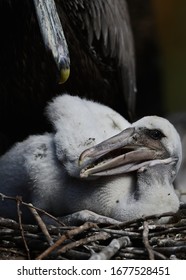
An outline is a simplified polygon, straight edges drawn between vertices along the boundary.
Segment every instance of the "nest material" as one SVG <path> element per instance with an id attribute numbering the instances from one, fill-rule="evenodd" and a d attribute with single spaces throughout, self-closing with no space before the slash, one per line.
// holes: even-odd
<path id="1" fill-rule="evenodd" d="M 101 224 L 87 222 L 79 226 L 66 226 L 62 224 L 55 225 L 46 225 L 38 214 L 41 210 L 23 202 L 18 198 L 13 198 L 7 197 L 0 195 L 5 199 L 16 200 L 18 212 L 18 222 L 0 217 L 0 259 L 66 259 L 70 260 L 81 259 L 134 259 L 138 260 L 143 259 L 186 259 L 186 204 L 182 206 L 177 214 L 166 213 L 161 215 L 148 217 L 120 224 L 121 225 Z M 20 204 L 28 205 L 37 222 L 35 225 L 23 224 L 21 220 L 21 212 L 19 208 Z M 172 217 L 172 222 L 167 224 L 158 224 L 157 221 L 160 217 L 168 216 Z M 58 220 L 50 215 L 56 222 Z M 43 211 L 47 216 L 49 213 Z"/>

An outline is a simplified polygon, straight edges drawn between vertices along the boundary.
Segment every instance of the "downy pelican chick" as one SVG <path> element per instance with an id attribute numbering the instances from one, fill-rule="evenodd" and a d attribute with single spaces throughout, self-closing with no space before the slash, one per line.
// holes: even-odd
<path id="1" fill-rule="evenodd" d="M 22 143 L 18 143 L 0 159 L 0 192 L 6 195 L 17 196 L 22 196 L 23 200 L 29 202 L 47 211 L 56 216 L 62 216 L 86 209 L 120 221 L 124 221 L 148 215 L 172 211 L 176 212 L 179 207 L 179 202 L 172 185 L 180 165 L 181 159 L 181 145 L 179 136 L 174 127 L 165 119 L 155 116 L 145 117 L 131 125 L 125 119 L 108 107 L 94 102 L 67 95 L 62 95 L 50 103 L 47 109 L 49 120 L 53 123 L 55 131 L 53 134 L 47 134 L 36 136 L 31 136 Z M 0 201 L 1 216 L 16 218 L 16 207 L 12 202 Z M 23 216 L 27 222 L 31 222 L 31 215 L 23 209 Z"/>

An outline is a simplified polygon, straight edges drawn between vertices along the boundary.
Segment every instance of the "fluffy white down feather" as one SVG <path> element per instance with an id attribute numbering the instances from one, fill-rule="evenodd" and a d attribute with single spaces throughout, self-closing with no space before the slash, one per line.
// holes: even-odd
<path id="1" fill-rule="evenodd" d="M 47 106 L 47 115 L 49 119 L 53 124 L 55 132 L 52 134 L 48 134 L 31 136 L 26 140 L 13 146 L 7 153 L 0 158 L 0 192 L 6 195 L 14 196 L 19 195 L 26 201 L 31 203 L 57 216 L 61 216 L 81 210 L 86 209 L 93 211 L 99 214 L 108 216 L 121 221 L 125 221 L 147 215 L 171 211 L 176 212 L 179 207 L 179 202 L 172 185 L 172 182 L 176 175 L 181 161 L 181 146 L 179 137 L 173 126 L 165 119 L 153 116 L 144 118 L 132 124 L 134 127 L 148 127 L 161 129 L 166 136 L 161 142 L 166 148 L 170 156 L 176 156 L 180 159 L 175 166 L 169 165 L 157 165 L 138 171 L 134 178 L 132 173 L 118 176 L 105 177 L 93 180 L 83 180 L 79 178 L 79 171 L 78 159 L 82 151 L 122 131 L 127 127 L 131 126 L 125 119 L 111 109 L 103 105 L 77 97 L 73 97 L 67 94 L 56 98 Z M 16 205 L 11 201 L 0 201 L 0 212 L 3 217 L 16 218 Z M 31 221 L 31 216 L 29 212 L 24 209 L 23 214 L 25 221 Z"/>

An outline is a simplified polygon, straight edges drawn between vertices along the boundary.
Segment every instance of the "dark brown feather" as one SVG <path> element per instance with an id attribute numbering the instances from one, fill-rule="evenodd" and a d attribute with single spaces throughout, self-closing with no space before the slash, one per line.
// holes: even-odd
<path id="1" fill-rule="evenodd" d="M 45 119 L 43 112 L 47 103 L 53 96 L 66 91 L 70 93 L 88 97 L 110 106 L 128 118 L 134 112 L 135 96 L 135 79 L 133 42 L 128 14 L 126 4 L 124 0 L 67 0 L 55 0 L 57 7 L 60 19 L 62 23 L 70 53 L 71 63 L 71 74 L 69 80 L 63 85 L 57 85 L 58 75 L 57 68 L 52 57 L 45 49 L 42 39 L 37 21 L 34 7 L 32 1 L 28 0 L 0 0 L 0 30 L 2 38 L 0 46 L 0 63 L 1 67 L 0 92 L 0 133 L 6 138 L 4 151 L 6 147 L 16 141 L 21 140 L 30 134 L 43 132 L 50 129 L 49 125 Z"/>

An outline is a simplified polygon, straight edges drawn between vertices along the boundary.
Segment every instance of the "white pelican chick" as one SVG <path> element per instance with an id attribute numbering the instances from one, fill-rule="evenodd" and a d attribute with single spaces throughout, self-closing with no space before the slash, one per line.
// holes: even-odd
<path id="1" fill-rule="evenodd" d="M 119 221 L 126 221 L 144 216 L 169 212 L 176 212 L 179 207 L 179 201 L 172 185 L 178 171 L 181 161 L 181 144 L 179 136 L 174 127 L 165 119 L 155 116 L 145 117 L 132 124 L 128 123 L 125 119 L 111 109 L 103 105 L 77 97 L 73 97 L 67 94 L 56 98 L 47 106 L 47 113 L 49 120 L 54 124 L 55 133 L 31 136 L 25 141 L 18 143 L 0 158 L 0 193 L 11 196 L 21 196 L 24 201 L 30 202 L 35 206 L 41 208 L 58 217 L 70 214 L 83 210 L 90 210 L 100 215 L 107 216 Z M 0 201 L 0 209 L 2 217 L 16 218 L 16 207 L 12 202 Z M 27 222 L 32 222 L 30 213 L 23 209 L 23 216 Z"/>

